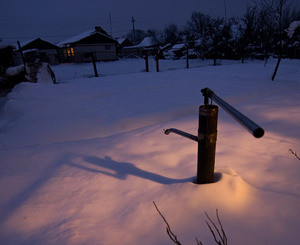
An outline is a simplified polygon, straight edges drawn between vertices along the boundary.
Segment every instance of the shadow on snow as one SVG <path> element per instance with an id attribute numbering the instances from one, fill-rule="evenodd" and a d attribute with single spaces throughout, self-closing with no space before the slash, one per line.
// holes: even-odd
<path id="1" fill-rule="evenodd" d="M 162 184 L 170 184 L 190 182 L 194 179 L 193 178 L 175 179 L 163 176 L 158 174 L 143 170 L 135 166 L 134 164 L 126 162 L 120 162 L 114 161 L 111 157 L 107 156 L 103 158 L 99 158 L 94 156 L 87 156 L 83 158 L 84 162 L 88 163 L 90 166 L 86 166 L 75 163 L 68 163 L 72 166 L 91 172 L 104 174 L 121 180 L 125 180 L 130 175 L 134 176 Z"/>

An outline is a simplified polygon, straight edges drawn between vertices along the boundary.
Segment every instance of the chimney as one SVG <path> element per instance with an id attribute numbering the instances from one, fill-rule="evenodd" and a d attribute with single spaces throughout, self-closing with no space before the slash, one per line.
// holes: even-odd
<path id="1" fill-rule="evenodd" d="M 99 32 L 103 32 L 103 29 L 99 26 L 95 26 L 95 31 Z"/>
<path id="2" fill-rule="evenodd" d="M 103 30 L 105 29 L 103 29 L 99 26 L 95 26 L 95 31 L 103 34 L 108 35 L 106 31 Z"/>

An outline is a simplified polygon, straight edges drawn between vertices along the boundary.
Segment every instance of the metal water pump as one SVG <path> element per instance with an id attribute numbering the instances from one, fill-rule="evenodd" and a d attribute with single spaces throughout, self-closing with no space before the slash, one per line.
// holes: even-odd
<path id="1" fill-rule="evenodd" d="M 164 130 L 164 133 L 167 135 L 171 133 L 174 133 L 192 140 L 198 142 L 197 176 L 196 183 L 198 184 L 213 183 L 214 181 L 215 151 L 216 149 L 217 133 L 218 106 L 209 104 L 209 99 L 215 102 L 234 118 L 238 122 L 254 136 L 254 137 L 259 138 L 264 135 L 264 130 L 259 126 L 247 117 L 234 108 L 215 94 L 210 88 L 205 88 L 201 90 L 204 97 L 204 105 L 199 106 L 199 119 L 198 136 L 193 135 L 177 129 L 171 128 Z"/>

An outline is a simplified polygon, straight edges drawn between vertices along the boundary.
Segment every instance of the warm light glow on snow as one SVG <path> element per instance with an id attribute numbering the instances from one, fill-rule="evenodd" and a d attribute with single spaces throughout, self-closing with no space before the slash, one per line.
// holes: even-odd
<path id="1" fill-rule="evenodd" d="M 195 244 L 195 236 L 206 245 L 214 242 L 205 222 L 207 212 L 214 221 L 217 208 L 230 244 L 283 244 L 296 245 L 299 237 L 300 217 L 299 208 L 300 172 L 299 161 L 288 149 L 300 152 L 300 131 L 299 60 L 283 60 L 280 65 L 276 83 L 269 80 L 277 61 L 271 59 L 265 68 L 262 61 L 250 61 L 244 64 L 234 61 L 222 61 L 222 65 L 214 67 L 201 64 L 190 69 L 171 69 L 175 61 L 162 60 L 161 72 L 142 72 L 144 60 L 135 59 L 99 63 L 103 77 L 92 78 L 93 69 L 91 64 L 70 64 L 53 67 L 59 84 L 43 83 L 21 83 L 14 88 L 0 108 L 0 244 L 9 244 L 170 244 L 163 221 L 153 206 L 154 200 L 183 244 Z M 198 124 L 198 106 L 204 102 L 200 92 L 203 87 L 210 87 L 221 97 L 252 119 L 265 129 L 265 136 L 257 140 L 221 109 L 219 115 L 215 167 L 217 182 L 198 186 L 191 181 L 196 178 L 197 162 L 197 143 L 175 134 L 165 135 L 163 129 L 174 127 L 197 136 Z M 122 71 L 133 74 L 114 74 Z M 185 61 L 179 60 L 178 65 Z"/>

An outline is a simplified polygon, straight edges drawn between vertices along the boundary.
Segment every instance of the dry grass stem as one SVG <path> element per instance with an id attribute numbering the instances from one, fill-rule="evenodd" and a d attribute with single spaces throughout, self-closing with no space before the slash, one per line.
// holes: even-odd
<path id="1" fill-rule="evenodd" d="M 209 221 L 210 222 L 206 221 L 206 223 L 212 234 L 216 243 L 220 245 L 227 245 L 227 238 L 222 224 L 219 217 L 218 210 L 216 210 L 216 214 L 219 226 L 221 227 L 219 229 L 217 226 L 212 220 L 206 212 L 205 213 Z M 218 234 L 219 240 L 217 237 Z M 216 234 L 217 232 L 217 236 Z"/>
<path id="2" fill-rule="evenodd" d="M 296 152 L 295 152 L 291 149 L 289 149 L 292 154 L 299 160 L 300 160 L 300 157 L 298 156 Z"/>
<path id="3" fill-rule="evenodd" d="M 164 221 L 166 225 L 166 231 L 169 237 L 174 243 L 178 245 L 183 245 L 177 240 L 177 236 L 171 231 L 171 228 L 167 221 L 163 215 L 159 210 L 155 202 L 153 200 L 153 203 L 157 211 L 160 215 Z"/>
<path id="4" fill-rule="evenodd" d="M 217 245 L 227 245 L 227 238 L 222 224 L 219 217 L 218 210 L 217 208 L 216 212 L 216 215 L 218 223 L 218 227 L 215 223 L 209 216 L 205 211 L 205 213 L 208 219 L 208 221 L 206 221 L 206 223 Z M 178 240 L 176 235 L 171 231 L 171 228 L 165 217 L 163 215 L 158 208 L 155 202 L 153 200 L 153 203 L 157 211 L 164 221 L 166 225 L 166 231 L 169 237 L 173 242 L 174 243 L 178 245 L 182 245 Z M 197 245 L 203 245 L 203 243 L 196 238 L 198 237 L 194 238 L 196 239 Z"/>

